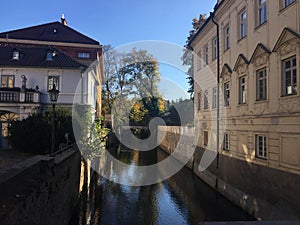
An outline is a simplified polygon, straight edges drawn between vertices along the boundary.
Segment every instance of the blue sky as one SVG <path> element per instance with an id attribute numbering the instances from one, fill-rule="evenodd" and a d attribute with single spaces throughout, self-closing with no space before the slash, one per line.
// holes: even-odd
<path id="1" fill-rule="evenodd" d="M 56 21 L 60 21 L 61 14 L 64 13 L 69 26 L 89 36 L 98 41 L 103 45 L 110 44 L 115 47 L 137 41 L 150 40 L 167 41 L 182 46 L 184 45 L 187 36 L 192 27 L 191 22 L 194 17 L 199 17 L 199 13 L 204 13 L 209 14 L 217 0 L 150 0 L 146 1 L 136 0 L 39 0 L 17 0 L 15 1 L 4 1 L 1 3 L 0 24 L 0 32 Z M 168 74 L 166 69 L 163 69 L 165 74 L 162 75 L 184 86 L 185 78 L 181 77 L 181 80 L 176 80 L 176 76 Z M 182 74 L 177 76 L 183 76 Z"/>

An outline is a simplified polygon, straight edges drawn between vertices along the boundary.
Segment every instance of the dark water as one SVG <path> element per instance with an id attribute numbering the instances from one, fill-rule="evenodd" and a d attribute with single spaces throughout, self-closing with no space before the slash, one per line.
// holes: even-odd
<path id="1" fill-rule="evenodd" d="M 88 195 L 83 195 L 79 209 L 75 215 L 70 225 L 102 224 L 104 225 L 117 224 L 124 225 L 157 224 L 162 225 L 175 224 L 197 224 L 204 221 L 233 221 L 254 220 L 249 215 L 217 193 L 203 182 L 187 168 L 183 168 L 182 170 L 164 182 L 149 186 L 135 187 L 127 186 L 112 182 L 103 178 L 94 178 L 94 184 L 92 184 Z M 131 164 L 147 165 L 164 158 L 166 154 L 160 150 L 143 153 L 132 151 L 116 149 L 112 152 L 119 160 Z"/>

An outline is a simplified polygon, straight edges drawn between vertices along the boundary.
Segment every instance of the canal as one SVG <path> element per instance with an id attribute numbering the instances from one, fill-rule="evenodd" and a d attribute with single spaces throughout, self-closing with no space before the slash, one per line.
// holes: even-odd
<path id="1" fill-rule="evenodd" d="M 146 225 L 150 224 L 165 225 L 171 224 L 175 225 L 180 224 L 197 224 L 204 221 L 238 221 L 253 220 L 253 218 L 219 194 L 203 182 L 187 168 L 183 168 L 176 174 L 163 182 L 156 184 L 147 186 L 135 187 L 123 185 L 109 181 L 102 177 L 94 177 L 89 191 L 89 195 L 82 195 L 80 206 L 71 221 L 70 225 L 128 225 Z M 110 152 L 120 160 L 129 164 L 140 165 L 148 165 L 161 160 L 168 156 L 164 152 L 158 149 L 147 152 L 134 151 L 118 147 Z"/>

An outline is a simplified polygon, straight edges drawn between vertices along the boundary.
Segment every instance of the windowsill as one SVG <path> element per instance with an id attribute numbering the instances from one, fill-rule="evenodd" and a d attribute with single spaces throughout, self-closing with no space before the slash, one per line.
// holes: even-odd
<path id="1" fill-rule="evenodd" d="M 245 39 L 247 36 L 246 34 L 244 37 L 242 37 L 237 41 L 238 43 Z"/>
<path id="2" fill-rule="evenodd" d="M 262 23 L 256 26 L 254 30 L 256 31 L 257 30 L 261 28 L 262 27 L 267 24 L 267 20 Z"/>
<path id="3" fill-rule="evenodd" d="M 267 103 L 269 102 L 268 99 L 264 99 L 260 100 L 256 100 L 254 104 Z"/>
<path id="4" fill-rule="evenodd" d="M 247 106 L 248 106 L 248 103 L 238 103 L 238 107 Z"/>
<path id="5" fill-rule="evenodd" d="M 229 149 L 224 149 L 223 147 L 223 151 L 228 152 L 231 150 Z"/>
<path id="6" fill-rule="evenodd" d="M 298 97 L 298 94 L 289 94 L 287 95 L 281 95 L 280 98 L 281 99 L 293 98 Z"/>
<path id="7" fill-rule="evenodd" d="M 286 9 L 291 7 L 291 6 L 296 4 L 297 0 L 293 2 L 279 10 L 279 13 L 281 13 L 286 10 Z"/>
<path id="8" fill-rule="evenodd" d="M 259 156 L 255 155 L 255 158 L 253 159 L 264 160 L 262 161 L 267 161 L 267 158 L 266 158 Z"/>
<path id="9" fill-rule="evenodd" d="M 228 51 L 230 48 L 229 46 L 228 48 L 224 49 L 224 53 Z"/>

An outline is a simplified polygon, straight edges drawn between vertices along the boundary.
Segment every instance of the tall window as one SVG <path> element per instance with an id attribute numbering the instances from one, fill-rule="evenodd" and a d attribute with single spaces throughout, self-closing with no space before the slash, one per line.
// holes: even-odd
<path id="1" fill-rule="evenodd" d="M 215 37 L 214 39 L 213 37 L 212 44 L 212 52 L 213 50 L 212 54 L 212 58 L 213 60 L 217 58 L 217 37 Z"/>
<path id="2" fill-rule="evenodd" d="M 291 4 L 297 0 L 280 0 L 280 9 L 282 9 L 289 6 Z"/>
<path id="3" fill-rule="evenodd" d="M 208 46 L 209 45 L 205 46 L 205 62 L 207 65 L 209 61 L 208 57 L 209 58 L 208 54 L 209 56 L 208 52 L 209 50 Z"/>
<path id="4" fill-rule="evenodd" d="M 259 70 L 256 73 L 256 100 L 266 100 L 267 98 L 267 77 L 266 68 Z"/>
<path id="5" fill-rule="evenodd" d="M 59 76 L 48 76 L 48 90 L 52 90 L 54 85 L 55 85 L 56 89 L 59 90 L 60 88 L 60 83 Z"/>
<path id="6" fill-rule="evenodd" d="M 212 89 L 212 108 L 216 108 L 217 106 L 217 87 L 216 87 Z"/>
<path id="7" fill-rule="evenodd" d="M 201 69 L 202 65 L 201 52 L 200 50 L 196 56 L 197 58 L 196 62 L 197 60 L 197 71 Z"/>
<path id="8" fill-rule="evenodd" d="M 203 142 L 204 146 L 207 146 L 208 144 L 208 131 L 204 131 L 204 141 Z"/>
<path id="9" fill-rule="evenodd" d="M 230 83 L 228 82 L 227 81 L 224 85 L 224 106 L 226 107 L 230 105 Z"/>
<path id="10" fill-rule="evenodd" d="M 297 94 L 297 73 L 296 60 L 296 56 L 292 57 L 283 61 L 282 64 L 283 69 L 282 80 L 282 94 L 283 96 L 288 95 L 293 95 Z"/>
<path id="11" fill-rule="evenodd" d="M 208 99 L 208 92 L 209 91 L 205 90 L 204 95 L 204 109 L 208 109 L 208 104 L 209 106 Z"/>
<path id="12" fill-rule="evenodd" d="M 230 150 L 230 137 L 228 133 L 226 133 L 224 134 L 223 149 L 226 150 Z"/>
<path id="13" fill-rule="evenodd" d="M 247 100 L 247 91 L 246 76 L 242 76 L 244 77 L 240 77 L 239 80 L 239 104 L 245 104 Z"/>
<path id="14" fill-rule="evenodd" d="M 247 32 L 247 13 L 245 9 L 244 11 L 242 11 L 239 15 L 239 20 L 240 32 L 239 30 L 240 34 L 240 39 L 244 38 L 246 36 Z"/>
<path id="15" fill-rule="evenodd" d="M 202 98 L 201 93 L 202 92 L 198 93 L 198 110 L 201 110 L 201 96 Z"/>
<path id="16" fill-rule="evenodd" d="M 1 87 L 6 88 L 13 88 L 14 86 L 14 82 L 15 78 L 14 75 L 2 75 L 1 78 Z"/>
<path id="17" fill-rule="evenodd" d="M 224 30 L 224 35 L 225 39 L 224 42 L 224 49 L 226 50 L 230 48 L 230 27 L 231 26 L 227 25 Z"/>
<path id="18" fill-rule="evenodd" d="M 260 25 L 264 23 L 267 19 L 267 9 L 266 0 L 258 0 L 258 25 Z"/>
<path id="19" fill-rule="evenodd" d="M 267 157 L 267 140 L 266 136 L 262 135 L 258 135 L 254 136 L 256 137 L 256 157 L 266 159 Z"/>

